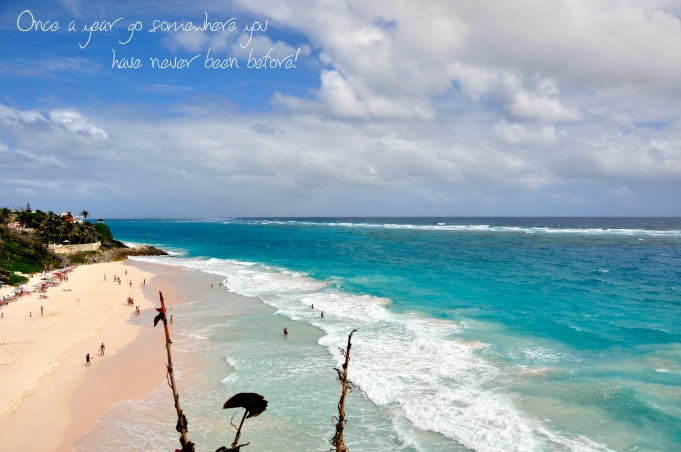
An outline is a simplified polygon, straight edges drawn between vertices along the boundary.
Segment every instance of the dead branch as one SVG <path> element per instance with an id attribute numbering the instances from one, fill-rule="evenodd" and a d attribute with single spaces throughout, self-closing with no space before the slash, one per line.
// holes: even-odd
<path id="1" fill-rule="evenodd" d="M 337 368 L 333 369 L 338 373 L 338 378 L 342 385 L 342 392 L 341 397 L 338 403 L 338 415 L 335 434 L 330 443 L 335 447 L 335 452 L 350 452 L 344 442 L 344 427 L 346 423 L 345 416 L 345 399 L 348 391 L 352 391 L 347 375 L 348 375 L 348 367 L 350 359 L 351 343 L 352 334 L 357 331 L 353 329 L 351 333 L 349 334 L 347 348 L 344 350 L 341 349 L 341 355 L 345 357 L 345 361 L 342 367 L 342 371 Z"/>
<path id="2" fill-rule="evenodd" d="M 172 342 L 170 339 L 166 316 L 166 310 L 164 300 L 161 292 L 159 292 L 161 308 L 157 309 L 159 313 L 154 319 L 154 328 L 160 320 L 163 322 L 165 333 L 168 364 L 167 367 L 167 379 L 169 379 L 169 384 L 172 390 L 174 399 L 175 406 L 178 418 L 176 429 L 180 434 L 180 442 L 182 446 L 181 452 L 194 452 L 194 443 L 188 440 L 187 436 L 188 424 L 187 420 L 180 406 L 179 397 L 175 381 L 171 353 L 171 346 Z"/>

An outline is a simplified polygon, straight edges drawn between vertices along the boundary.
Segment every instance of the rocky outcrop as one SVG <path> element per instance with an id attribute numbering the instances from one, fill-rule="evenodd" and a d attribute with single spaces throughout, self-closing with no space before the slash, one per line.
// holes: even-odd
<path id="1" fill-rule="evenodd" d="M 138 246 L 127 248 L 115 248 L 104 250 L 80 252 L 68 256 L 69 265 L 84 265 L 105 262 L 109 262 L 125 260 L 130 256 L 152 256 L 169 255 L 165 251 L 151 246 Z"/>

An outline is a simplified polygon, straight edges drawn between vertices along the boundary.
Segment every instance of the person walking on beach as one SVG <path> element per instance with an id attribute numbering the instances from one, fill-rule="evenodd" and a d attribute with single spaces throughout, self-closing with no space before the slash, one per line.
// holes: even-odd
<path id="1" fill-rule="evenodd" d="M 288 331 L 287 327 L 284 327 L 283 330 L 285 337 L 289 336 L 288 335 Z"/>
<path id="2" fill-rule="evenodd" d="M 106 281 L 106 275 L 104 275 L 104 281 Z"/>
<path id="3" fill-rule="evenodd" d="M 132 287 L 132 280 L 130 280 L 129 285 L 129 287 Z"/>
<path id="4" fill-rule="evenodd" d="M 119 276 L 118 281 L 120 287 L 121 284 L 121 280 Z"/>
<path id="5" fill-rule="evenodd" d="M 0 319 L 4 319 L 4 313 L 0 313 Z"/>
<path id="6" fill-rule="evenodd" d="M 29 312 L 29 317 L 32 317 L 32 312 Z"/>
<path id="7" fill-rule="evenodd" d="M 172 326 L 173 322 L 173 317 L 171 314 L 170 319 L 170 323 Z"/>
<path id="8" fill-rule="evenodd" d="M 43 306 L 40 307 L 41 312 L 41 316 L 43 316 Z"/>
<path id="9" fill-rule="evenodd" d="M 127 270 L 125 270 L 125 274 L 127 277 Z"/>
<path id="10" fill-rule="evenodd" d="M 86 355 L 86 366 L 90 366 L 90 357 L 89 353 L 87 354 Z"/>
<path id="11" fill-rule="evenodd" d="M 105 350 L 105 346 L 103 342 L 100 347 L 100 356 L 104 356 Z"/>
<path id="12" fill-rule="evenodd" d="M 211 285 L 211 288 L 215 287 L 214 286 L 213 282 Z"/>

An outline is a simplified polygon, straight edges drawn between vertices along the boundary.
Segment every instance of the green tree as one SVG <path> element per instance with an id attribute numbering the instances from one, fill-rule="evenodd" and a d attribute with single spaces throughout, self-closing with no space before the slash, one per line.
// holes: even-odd
<path id="1" fill-rule="evenodd" d="M 10 219 L 11 212 L 9 208 L 5 207 L 1 207 L 3 208 L 0 208 L 0 224 L 4 225 L 8 223 Z"/>
<path id="2" fill-rule="evenodd" d="M 75 227 L 74 223 L 67 223 L 65 229 L 70 243 L 72 242 L 72 238 L 74 231 Z"/>
<path id="3" fill-rule="evenodd" d="M 84 209 L 80 212 L 80 215 L 84 217 L 85 221 L 89 215 L 90 215 L 88 211 Z"/>

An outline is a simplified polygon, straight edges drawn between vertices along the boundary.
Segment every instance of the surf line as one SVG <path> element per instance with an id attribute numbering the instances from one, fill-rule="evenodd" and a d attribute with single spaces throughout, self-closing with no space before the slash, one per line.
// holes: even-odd
<path id="1" fill-rule="evenodd" d="M 237 29 L 236 18 L 233 17 L 223 22 L 219 21 L 209 22 L 208 16 L 207 12 L 204 12 L 205 16 L 203 26 L 198 26 L 189 21 L 183 23 L 154 20 L 152 23 L 152 27 L 147 31 L 154 34 L 158 29 L 160 32 L 183 31 L 210 31 L 214 32 L 222 30 L 230 32 Z"/>

